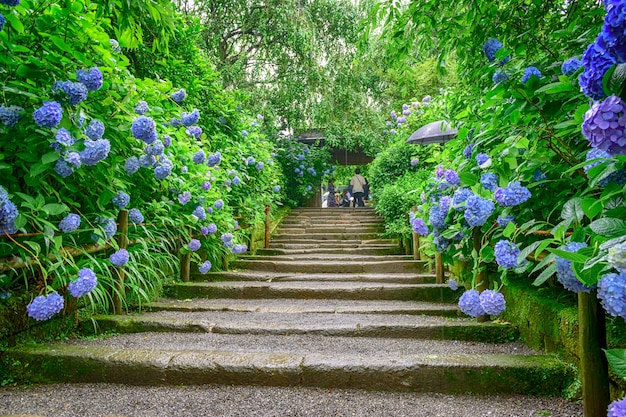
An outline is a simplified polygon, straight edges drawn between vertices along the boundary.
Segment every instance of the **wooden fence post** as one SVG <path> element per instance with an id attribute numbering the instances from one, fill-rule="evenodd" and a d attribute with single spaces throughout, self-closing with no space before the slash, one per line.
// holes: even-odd
<path id="1" fill-rule="evenodd" d="M 443 265 L 442 254 L 438 251 L 435 256 L 435 267 L 436 283 L 441 285 L 444 281 L 444 269 Z"/>
<path id="2" fill-rule="evenodd" d="M 606 325 L 604 311 L 598 302 L 596 289 L 589 293 L 583 292 L 578 292 L 579 332 L 579 352 L 583 399 L 583 412 L 585 417 L 606 417 L 610 401 L 608 371 L 608 364 L 602 349 L 606 349 Z"/>
<path id="3" fill-rule="evenodd" d="M 421 260 L 420 253 L 420 241 L 419 236 L 417 233 L 413 232 L 413 259 L 416 260 Z"/>
<path id="4" fill-rule="evenodd" d="M 122 299 L 125 298 L 125 288 L 124 284 L 125 278 L 125 267 L 116 267 L 117 277 L 114 286 L 115 286 L 113 294 L 113 306 L 114 314 L 119 315 L 123 314 L 123 303 Z M 119 212 L 117 220 L 119 233 L 117 238 L 117 242 L 120 249 L 126 249 L 128 245 L 128 210 L 123 209 Z"/>
<path id="5" fill-rule="evenodd" d="M 264 243 L 264 248 L 269 248 L 270 244 L 271 221 L 270 210 L 270 206 L 269 204 L 265 206 L 265 222 Z"/>
<path id="6" fill-rule="evenodd" d="M 180 277 L 183 282 L 189 282 L 190 280 L 190 265 L 191 253 L 187 253 L 181 257 L 180 272 Z"/>

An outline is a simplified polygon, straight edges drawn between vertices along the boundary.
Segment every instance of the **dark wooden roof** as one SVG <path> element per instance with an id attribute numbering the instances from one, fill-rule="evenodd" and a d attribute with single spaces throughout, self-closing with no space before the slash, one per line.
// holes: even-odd
<path id="1" fill-rule="evenodd" d="M 360 149 L 353 151 L 334 147 L 330 147 L 331 155 L 331 163 L 338 165 L 365 165 L 372 161 L 374 158 L 367 155 Z M 310 146 L 324 146 L 325 143 L 323 130 L 309 130 L 301 133 L 296 137 L 296 140 Z"/>

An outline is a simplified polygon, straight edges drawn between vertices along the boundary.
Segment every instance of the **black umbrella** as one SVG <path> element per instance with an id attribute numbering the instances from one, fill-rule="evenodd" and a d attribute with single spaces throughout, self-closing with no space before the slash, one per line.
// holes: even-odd
<path id="1" fill-rule="evenodd" d="M 413 133 L 406 141 L 407 144 L 428 145 L 436 143 L 444 143 L 455 137 L 459 130 L 451 128 L 450 124 L 443 120 L 439 121 L 433 122 L 423 126 Z"/>

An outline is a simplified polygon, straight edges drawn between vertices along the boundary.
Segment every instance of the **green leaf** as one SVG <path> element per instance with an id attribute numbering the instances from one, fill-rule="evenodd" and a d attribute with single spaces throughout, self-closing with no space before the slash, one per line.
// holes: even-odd
<path id="1" fill-rule="evenodd" d="M 555 249 L 549 248 L 548 251 L 555 254 L 555 255 L 564 259 L 572 261 L 574 263 L 579 263 L 584 264 L 589 257 L 579 253 L 575 252 L 571 252 L 559 249 Z"/>
<path id="2" fill-rule="evenodd" d="M 37 163 L 37 164 L 32 165 L 29 173 L 30 177 L 34 178 L 37 177 L 44 172 L 49 168 L 48 164 Z"/>
<path id="3" fill-rule="evenodd" d="M 554 243 L 554 239 L 544 239 L 546 240 L 542 240 L 540 244 L 538 246 L 535 251 L 535 259 L 537 259 L 537 256 L 541 254 L 547 247 L 553 243 Z"/>
<path id="4" fill-rule="evenodd" d="M 547 94 L 554 94 L 564 92 L 568 92 L 573 91 L 572 81 L 568 81 L 566 82 L 557 82 L 548 84 L 536 90 L 536 93 L 541 93 L 543 92 Z"/>
<path id="5" fill-rule="evenodd" d="M 593 221 L 589 226 L 593 232 L 599 235 L 611 238 L 621 236 L 626 234 L 626 222 L 620 219 L 606 217 Z"/>
<path id="6" fill-rule="evenodd" d="M 599 263 L 590 268 L 585 268 L 585 264 L 576 262 L 572 262 L 572 269 L 574 273 L 579 280 L 580 281 L 587 286 L 593 286 L 598 282 L 602 272 L 606 266 L 605 264 Z"/>
<path id="7" fill-rule="evenodd" d="M 564 206 L 561 214 L 561 218 L 565 220 L 571 220 L 579 223 L 583 220 L 584 214 L 581 205 L 582 198 L 576 197 L 566 202 Z"/>
<path id="8" fill-rule="evenodd" d="M 590 198 L 586 198 L 581 200 L 580 204 L 583 211 L 587 217 L 591 220 L 602 212 L 602 205 L 600 201 L 596 199 Z"/>
<path id="9" fill-rule="evenodd" d="M 545 269 L 542 272 L 535 280 L 533 283 L 534 286 L 540 286 L 556 272 L 556 264 L 552 263 Z"/>
<path id="10" fill-rule="evenodd" d="M 608 362 L 610 366 L 617 375 L 621 378 L 626 379 L 626 349 L 605 349 L 604 351 Z"/>
<path id="11" fill-rule="evenodd" d="M 41 163 L 44 164 L 50 164 L 57 161 L 59 158 L 59 153 L 55 151 L 46 154 L 42 156 Z"/>
<path id="12" fill-rule="evenodd" d="M 50 40 L 60 49 L 66 52 L 71 52 L 72 50 L 70 46 L 62 39 L 59 37 L 55 35 L 51 36 L 50 35 Z"/>
<path id="13" fill-rule="evenodd" d="M 492 262 L 495 258 L 494 253 L 494 249 L 492 246 L 488 245 L 481 248 L 480 252 L 480 256 L 483 262 L 488 263 Z"/>
<path id="14" fill-rule="evenodd" d="M 508 238 L 510 238 L 513 234 L 515 230 L 516 227 L 514 222 L 509 222 L 505 228 L 503 232 L 503 235 Z"/>
<path id="15" fill-rule="evenodd" d="M 67 210 L 67 206 L 63 204 L 50 203 L 43 206 L 42 211 L 43 211 L 49 215 L 57 215 L 63 213 Z"/>
<path id="16" fill-rule="evenodd" d="M 24 241 L 23 243 L 31 248 L 35 255 L 38 255 L 41 251 L 41 247 L 37 242 L 29 241 Z"/>
<path id="17" fill-rule="evenodd" d="M 469 173 L 459 173 L 459 177 L 462 183 L 470 187 L 478 183 L 478 178 L 476 175 Z"/>
<path id="18" fill-rule="evenodd" d="M 24 31 L 24 27 L 20 20 L 16 17 L 14 15 L 6 13 L 5 17 L 6 19 L 11 25 L 18 33 L 23 33 Z"/>

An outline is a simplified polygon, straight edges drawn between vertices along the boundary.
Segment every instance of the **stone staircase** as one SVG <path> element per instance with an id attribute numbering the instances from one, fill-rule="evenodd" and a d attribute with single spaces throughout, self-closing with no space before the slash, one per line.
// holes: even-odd
<path id="1" fill-rule="evenodd" d="M 8 354 L 27 365 L 35 382 L 104 382 L 137 385 L 171 385 L 218 384 L 342 388 L 439 393 L 559 395 L 573 377 L 571 369 L 553 356 L 539 354 L 516 342 L 516 327 L 506 323 L 478 323 L 459 314 L 455 301 L 460 294 L 435 281 L 434 275 L 425 269 L 425 263 L 400 254 L 396 242 L 380 238 L 384 223 L 371 208 L 294 209 L 273 235 L 270 247 L 231 263 L 231 270 L 193 277 L 194 281 L 169 285 L 166 298 L 152 304 L 150 312 L 133 315 L 95 317 L 100 331 L 115 334 L 103 338 L 71 340 L 37 347 L 18 347 Z"/>

